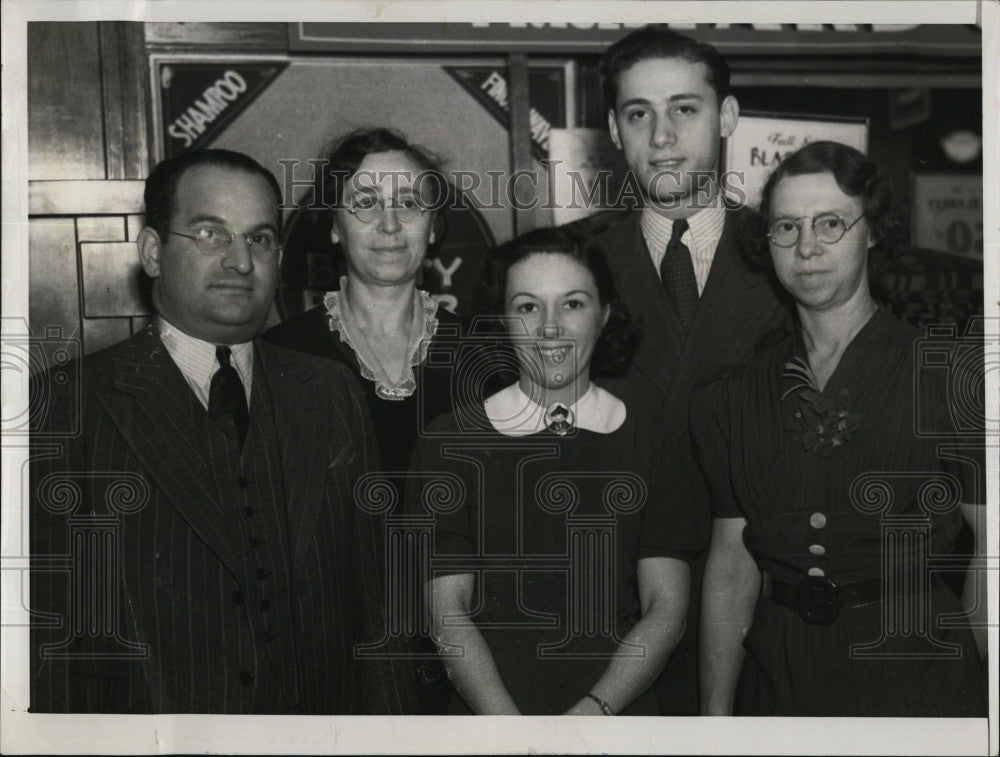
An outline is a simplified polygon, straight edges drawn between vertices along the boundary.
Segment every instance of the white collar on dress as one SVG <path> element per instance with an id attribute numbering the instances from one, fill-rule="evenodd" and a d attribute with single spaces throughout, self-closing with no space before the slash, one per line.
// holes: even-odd
<path id="1" fill-rule="evenodd" d="M 486 399 L 484 404 L 486 415 L 493 427 L 502 434 L 515 437 L 533 434 L 545 429 L 547 409 L 538 404 L 522 391 L 517 382 Z M 589 390 L 569 407 L 575 417 L 575 427 L 599 433 L 612 433 L 622 426 L 627 416 L 626 406 L 619 398 L 591 382 Z"/>

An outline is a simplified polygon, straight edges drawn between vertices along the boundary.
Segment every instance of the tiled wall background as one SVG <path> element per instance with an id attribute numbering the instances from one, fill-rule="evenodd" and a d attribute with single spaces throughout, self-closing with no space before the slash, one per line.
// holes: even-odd
<path id="1" fill-rule="evenodd" d="M 29 328 L 49 358 L 56 348 L 54 335 L 79 342 L 82 354 L 93 352 L 130 336 L 148 322 L 149 308 L 140 291 L 140 271 L 134 239 L 142 225 L 142 181 L 149 169 L 145 70 L 142 25 L 116 22 L 67 23 L 33 22 L 28 25 L 29 215 Z"/>
<path id="2" fill-rule="evenodd" d="M 143 222 L 142 215 L 121 213 L 104 215 L 44 216 L 29 216 L 30 323 L 33 336 L 40 337 L 51 332 L 49 327 L 60 326 L 64 337 L 80 340 L 84 354 L 96 351 L 128 337 L 147 325 L 150 309 L 140 290 L 140 267 L 134 240 Z"/>

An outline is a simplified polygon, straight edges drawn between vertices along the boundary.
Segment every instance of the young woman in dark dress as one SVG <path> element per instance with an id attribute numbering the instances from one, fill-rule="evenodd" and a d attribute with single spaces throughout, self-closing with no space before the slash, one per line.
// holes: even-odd
<path id="1" fill-rule="evenodd" d="M 455 381 L 453 365 L 426 366 L 427 353 L 443 338 L 453 342 L 460 332 L 461 321 L 415 285 L 430 245 L 442 241 L 441 204 L 426 194 L 442 191 L 445 180 L 433 155 L 396 132 L 382 128 L 358 129 L 336 140 L 327 155 L 321 195 L 331 208 L 326 213 L 331 241 L 343 255 L 347 272 L 338 289 L 327 293 L 320 305 L 265 332 L 264 338 L 285 346 L 346 364 L 358 376 L 376 429 L 382 469 L 402 481 L 423 425 L 451 409 Z M 413 643 L 424 660 L 416 664 L 422 715 L 442 712 L 452 692 L 429 641 L 417 639 Z M 401 625 L 414 626 L 410 618 Z"/>
<path id="2" fill-rule="evenodd" d="M 982 426 L 957 426 L 950 411 L 965 399 L 949 392 L 948 382 L 974 388 L 959 359 L 949 365 L 920 359 L 922 348 L 958 356 L 955 343 L 921 344 L 921 334 L 875 303 L 869 291 L 870 254 L 890 241 L 893 222 L 891 187 L 872 162 L 852 147 L 817 141 L 784 160 L 766 183 L 761 209 L 768 229 L 769 260 L 778 279 L 795 299 L 801 328 L 794 336 L 702 391 L 691 409 L 692 437 L 713 498 L 713 528 L 702 598 L 701 675 L 704 714 L 836 716 L 983 716 L 985 707 L 976 642 L 960 615 L 977 607 L 985 620 L 985 585 L 970 571 L 961 601 L 931 568 L 933 559 L 943 568 L 963 519 L 984 536 L 984 502 Z M 965 369 L 976 370 L 974 350 L 967 355 Z M 938 621 L 943 614 L 953 614 L 952 623 Z"/>
<path id="3" fill-rule="evenodd" d="M 659 495 L 655 471 L 663 463 L 645 425 L 648 419 L 633 416 L 623 402 L 591 381 L 591 374 L 621 366 L 633 347 L 634 336 L 601 250 L 564 231 L 542 228 L 497 248 L 487 256 L 481 283 L 484 310 L 503 316 L 520 366 L 519 380 L 480 403 L 462 407 L 437 421 L 417 446 L 413 467 L 430 477 L 411 486 L 408 502 L 414 517 L 426 517 L 434 524 L 428 588 L 436 643 L 457 693 L 451 713 L 502 714 L 657 714 L 656 699 L 650 687 L 683 633 L 689 585 L 688 555 L 699 549 L 695 515 Z"/>

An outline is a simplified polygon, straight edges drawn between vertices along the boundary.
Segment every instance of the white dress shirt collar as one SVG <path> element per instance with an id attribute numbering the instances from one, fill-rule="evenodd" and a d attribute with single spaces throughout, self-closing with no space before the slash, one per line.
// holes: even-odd
<path id="1" fill-rule="evenodd" d="M 682 235 L 681 240 L 688 248 L 690 252 L 700 295 L 704 289 L 724 225 L 726 213 L 719 196 L 713 206 L 700 209 L 687 220 L 690 228 Z M 661 215 L 647 206 L 641 211 L 640 226 L 654 267 L 658 271 L 673 229 L 673 221 Z"/>
<path id="2" fill-rule="evenodd" d="M 173 326 L 161 316 L 157 316 L 156 323 L 161 340 L 175 363 L 203 406 L 207 409 L 212 378 L 219 367 L 216 352 L 217 345 L 192 337 Z M 252 387 L 253 347 L 252 341 L 239 344 L 229 345 L 232 351 L 231 363 L 236 369 L 243 384 L 249 406 Z"/>

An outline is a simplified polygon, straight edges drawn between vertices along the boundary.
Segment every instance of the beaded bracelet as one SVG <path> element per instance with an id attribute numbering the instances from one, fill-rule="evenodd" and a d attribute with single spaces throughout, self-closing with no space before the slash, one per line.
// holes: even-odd
<path id="1" fill-rule="evenodd" d="M 596 702 L 605 716 L 613 716 L 615 714 L 611 707 L 603 700 L 592 693 L 587 693 L 587 696 Z"/>

